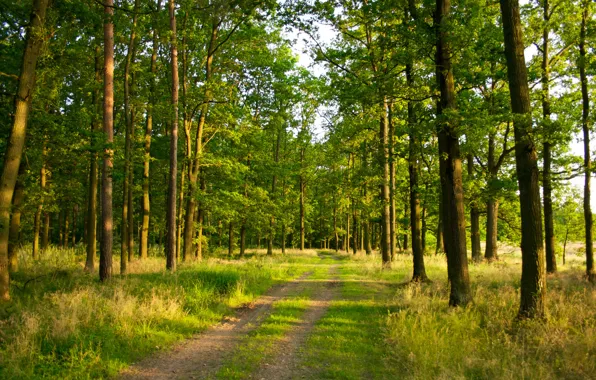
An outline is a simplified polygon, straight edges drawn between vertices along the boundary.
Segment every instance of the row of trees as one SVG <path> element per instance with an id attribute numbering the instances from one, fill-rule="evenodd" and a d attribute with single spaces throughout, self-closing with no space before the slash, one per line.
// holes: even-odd
<path id="1" fill-rule="evenodd" d="M 555 231 L 578 212 L 560 195 L 568 178 L 585 173 L 584 216 L 588 279 L 594 280 L 590 208 L 589 79 L 594 67 L 590 52 L 592 15 L 590 1 L 533 1 L 520 10 L 517 1 L 501 1 L 501 7 L 474 0 L 451 5 L 450 1 L 276 2 L 248 0 L 229 1 L 78 1 L 58 3 L 36 0 L 31 8 L 17 2 L 2 12 L 2 111 L 13 116 L 2 121 L 4 158 L 0 197 L 0 288 L 3 300 L 9 297 L 9 272 L 17 269 L 16 246 L 30 240 L 35 258 L 51 243 L 67 246 L 83 241 L 87 249 L 86 271 L 95 269 L 96 240 L 100 241 L 100 279 L 111 278 L 114 227 L 119 233 L 121 274 L 135 255 L 146 258 L 150 244 L 165 244 L 168 269 L 175 270 L 177 261 L 200 259 L 208 245 L 227 245 L 231 254 L 238 243 L 241 256 L 247 245 L 260 246 L 264 239 L 269 255 L 276 246 L 309 246 L 371 252 L 379 248 L 385 268 L 397 252 L 412 247 L 414 281 L 427 281 L 423 255 L 431 243 L 447 253 L 451 306 L 470 303 L 467 248 L 470 243 L 473 261 L 481 261 L 481 231 L 486 232 L 485 260 L 497 260 L 497 239 L 521 240 L 523 259 L 521 317 L 544 315 L 545 272 L 556 272 Z M 304 35 L 313 58 L 326 66 L 325 74 L 317 78 L 298 65 L 281 27 L 290 26 Z M 585 153 L 583 163 L 569 153 L 570 139 L 582 127 Z M 323 43 L 318 29 L 335 31 L 331 42 Z M 524 47 L 536 46 L 530 61 L 524 59 Z M 312 139 L 322 123 L 326 136 Z"/>

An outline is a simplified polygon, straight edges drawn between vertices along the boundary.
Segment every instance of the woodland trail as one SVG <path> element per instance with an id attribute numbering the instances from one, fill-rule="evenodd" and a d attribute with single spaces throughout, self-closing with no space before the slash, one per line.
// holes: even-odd
<path id="1" fill-rule="evenodd" d="M 301 292 L 306 285 L 306 281 L 313 273 L 307 272 L 297 279 L 275 287 L 252 304 L 238 310 L 235 316 L 226 318 L 223 322 L 183 342 L 172 349 L 144 359 L 123 371 L 120 378 L 124 380 L 143 379 L 193 379 L 210 378 L 218 371 L 226 359 L 233 353 L 234 349 L 247 334 L 256 329 L 265 318 L 269 315 L 274 302 L 283 299 L 292 294 Z"/>
<path id="2" fill-rule="evenodd" d="M 312 378 L 310 371 L 307 367 L 301 365 L 302 359 L 302 353 L 301 349 L 304 348 L 306 341 L 318 320 L 325 315 L 330 305 L 331 301 L 338 298 L 339 293 L 338 289 L 339 281 L 337 264 L 329 267 L 329 274 L 332 278 L 323 281 L 324 286 L 318 287 L 317 291 L 310 303 L 308 310 L 302 318 L 301 322 L 284 337 L 282 341 L 278 342 L 275 348 L 277 355 L 259 368 L 251 377 L 254 379 L 277 379 L 281 380 L 292 379 Z"/>
<path id="3" fill-rule="evenodd" d="M 235 315 L 227 318 L 221 323 L 183 342 L 172 349 L 146 358 L 123 371 L 119 378 L 124 380 L 141 379 L 210 379 L 215 378 L 226 362 L 230 360 L 247 335 L 256 330 L 271 313 L 274 303 L 285 300 L 309 290 L 313 292 L 308 302 L 308 307 L 301 319 L 280 341 L 276 342 L 273 350 L 276 354 L 249 376 L 254 379 L 287 379 L 308 377 L 308 369 L 301 367 L 301 350 L 315 324 L 325 313 L 333 299 L 337 298 L 339 281 L 338 272 L 339 264 L 326 264 L 327 272 L 323 279 L 312 279 L 313 271 L 305 273 L 298 279 L 276 286 L 252 304 L 239 309 Z M 330 256 L 318 254 L 321 259 Z"/>

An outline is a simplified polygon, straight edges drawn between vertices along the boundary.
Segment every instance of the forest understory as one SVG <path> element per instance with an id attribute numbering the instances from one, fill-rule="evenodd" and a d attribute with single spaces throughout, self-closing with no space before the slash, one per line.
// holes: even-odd
<path id="1" fill-rule="evenodd" d="M 371 255 L 319 250 L 288 250 L 284 256 L 277 250 L 271 258 L 262 250 L 248 250 L 244 259 L 221 251 L 200 262 L 183 264 L 175 274 L 164 270 L 162 256 L 130 262 L 128 275 L 117 276 L 108 284 L 99 283 L 96 273 L 85 273 L 83 249 L 52 249 L 36 264 L 21 250 L 22 266 L 13 279 L 13 302 L 1 308 L 0 378 L 13 379 L 51 378 L 194 379 L 298 379 L 302 378 L 385 379 L 475 378 L 480 379 L 594 379 L 596 370 L 596 288 L 585 285 L 581 244 L 573 245 L 558 273 L 548 277 L 547 320 L 516 320 L 521 264 L 519 250 L 503 244 L 498 261 L 471 264 L 470 273 L 475 302 L 463 308 L 449 308 L 445 255 L 426 255 L 428 283 L 411 283 L 411 253 L 397 253 L 391 269 L 382 269 L 377 252 Z"/>

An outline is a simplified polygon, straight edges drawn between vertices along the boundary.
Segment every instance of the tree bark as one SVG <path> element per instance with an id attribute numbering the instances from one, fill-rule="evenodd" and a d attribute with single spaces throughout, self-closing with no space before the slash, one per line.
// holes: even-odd
<path id="1" fill-rule="evenodd" d="M 165 249 L 167 262 L 165 267 L 173 273 L 176 269 L 176 210 L 177 172 L 177 154 L 178 132 L 178 92 L 179 88 L 178 73 L 177 43 L 176 34 L 175 0 L 169 0 L 169 10 L 171 37 L 170 42 L 172 81 L 172 89 L 171 102 L 172 106 L 171 113 L 170 156 L 170 163 L 168 183 L 168 192 L 166 216 L 167 231 L 166 234 L 166 245 Z M 194 210 L 187 210 L 187 212 L 192 214 Z"/>
<path id="2" fill-rule="evenodd" d="M 98 175 L 98 162 L 97 164 L 98 155 L 95 149 L 97 137 L 96 136 L 101 130 L 101 125 L 99 117 L 101 111 L 100 102 L 99 84 L 101 81 L 101 66 L 100 47 L 96 45 L 95 52 L 95 83 L 99 86 L 94 90 L 92 100 L 93 108 L 95 112 L 91 127 L 92 131 L 91 138 L 92 151 L 90 154 L 90 163 L 89 178 L 86 228 L 87 232 L 87 241 L 86 254 L 85 271 L 90 272 L 94 271 L 95 265 L 97 230 L 97 197 Z"/>
<path id="3" fill-rule="evenodd" d="M 479 218 L 480 214 L 476 200 L 471 198 L 470 203 L 471 233 L 470 233 L 472 249 L 472 259 L 475 263 L 481 261 L 480 231 Z M 467 158 L 468 170 L 468 174 L 471 179 L 474 177 L 475 169 L 474 171 L 473 155 L 469 154 Z"/>
<path id="4" fill-rule="evenodd" d="M 22 160 L 19 167 L 19 177 L 16 183 L 12 203 L 12 213 L 10 223 L 8 253 L 8 258 L 9 272 L 15 272 L 18 268 L 18 257 L 17 250 L 20 246 L 21 219 L 22 209 L 25 194 L 24 190 L 23 177 L 25 170 L 25 166 Z"/>
<path id="5" fill-rule="evenodd" d="M 589 19 L 589 1 L 583 0 L 583 6 L 579 48 L 580 52 L 579 67 L 582 97 L 582 127 L 584 143 L 584 175 L 585 179 L 584 186 L 584 198 L 583 203 L 585 226 L 586 271 L 586 276 L 590 282 L 596 282 L 596 272 L 594 268 L 593 247 L 593 238 L 592 234 L 593 228 L 593 215 L 591 209 L 591 177 L 592 171 L 591 167 L 590 144 L 590 124 L 588 82 L 586 71 L 586 25 Z"/>
<path id="6" fill-rule="evenodd" d="M 39 239 L 41 228 L 41 219 L 46 189 L 47 177 L 47 170 L 46 166 L 47 156 L 47 145 L 45 137 L 44 140 L 42 150 L 42 166 L 40 172 L 40 194 L 41 192 L 39 203 L 35 214 L 34 223 L 34 231 L 32 251 L 32 256 L 35 261 L 39 258 Z"/>
<path id="7" fill-rule="evenodd" d="M 543 196 L 544 218 L 545 246 L 546 269 L 548 274 L 557 272 L 557 267 L 555 251 L 555 244 L 553 214 L 552 195 L 551 163 L 552 159 L 550 136 L 551 124 L 551 110 L 549 88 L 550 81 L 549 48 L 550 13 L 549 0 L 543 0 L 543 18 L 544 24 L 543 35 L 542 58 L 542 74 L 541 78 L 542 90 L 543 126 L 543 133 L 544 137 L 543 148 Z"/>
<path id="8" fill-rule="evenodd" d="M 35 83 L 35 73 L 37 61 L 43 41 L 43 35 L 42 31 L 49 0 L 34 0 L 29 26 L 27 30 L 25 51 L 23 57 L 15 103 L 15 112 L 9 139 L 7 143 L 0 182 L 0 301 L 10 300 L 9 287 L 8 249 L 10 222 L 11 205 L 25 142 L 27 120 Z"/>
<path id="9" fill-rule="evenodd" d="M 522 239 L 521 246 L 522 258 L 521 298 L 519 314 L 519 318 L 542 318 L 545 314 L 545 299 L 546 291 L 544 250 L 542 240 L 542 217 L 541 213 L 536 150 L 531 136 L 532 124 L 529 91 L 524 55 L 524 47 L 518 0 L 500 0 L 505 46 L 505 52 L 507 63 L 511 106 L 514 116 L 514 123 L 516 166 L 520 195 L 520 200 Z"/>
<path id="10" fill-rule="evenodd" d="M 450 296 L 449 305 L 454 306 L 463 306 L 472 301 L 469 279 L 467 258 L 462 173 L 459 144 L 457 133 L 455 126 L 456 120 L 449 114 L 456 110 L 455 88 L 451 58 L 451 52 L 448 40 L 449 33 L 447 24 L 449 20 L 450 0 L 437 0 L 436 5 L 435 22 L 437 34 L 437 50 L 436 55 L 437 77 L 441 95 L 438 106 L 439 132 L 440 175 L 441 179 L 443 212 L 443 221 L 449 221 L 445 225 L 444 232 L 450 287 Z"/>
<path id="11" fill-rule="evenodd" d="M 140 259 L 146 259 L 148 255 L 148 245 L 150 222 L 150 209 L 151 209 L 149 192 L 151 148 L 153 124 L 153 110 L 155 105 L 156 89 L 157 59 L 158 46 L 157 21 L 157 14 L 159 14 L 161 7 L 161 0 L 157 0 L 157 9 L 152 18 L 152 51 L 150 69 L 151 76 L 149 101 L 147 105 L 144 140 L 143 181 L 142 187 L 143 197 L 143 212 L 140 243 Z"/>
<path id="12" fill-rule="evenodd" d="M 390 177 L 389 154 L 389 130 L 387 108 L 387 99 L 383 96 L 383 101 L 381 106 L 380 123 L 380 130 L 379 134 L 380 142 L 379 155 L 382 172 L 381 197 L 382 204 L 381 223 L 381 237 L 380 246 L 382 258 L 382 264 L 383 268 L 391 268 L 391 222 L 390 199 Z"/>
<path id="13" fill-rule="evenodd" d="M 104 8 L 104 91 L 103 114 L 103 128 L 105 136 L 105 141 L 108 145 L 105 150 L 103 159 L 101 199 L 102 215 L 102 233 L 100 245 L 100 264 L 99 275 L 101 281 L 109 280 L 112 276 L 113 225 L 113 212 L 112 208 L 113 197 L 112 190 L 113 160 L 113 127 L 114 119 L 113 115 L 114 101 L 114 45 L 113 0 L 106 0 Z"/>

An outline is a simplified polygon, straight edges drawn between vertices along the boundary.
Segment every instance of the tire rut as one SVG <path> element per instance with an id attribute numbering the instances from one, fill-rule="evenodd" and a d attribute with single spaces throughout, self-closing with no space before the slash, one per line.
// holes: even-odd
<path id="1" fill-rule="evenodd" d="M 226 359 L 234 352 L 234 348 L 239 344 L 244 336 L 258 327 L 263 320 L 270 314 L 273 303 L 294 293 L 298 293 L 306 286 L 304 280 L 311 276 L 313 272 L 307 272 L 297 279 L 275 287 L 266 294 L 247 306 L 238 309 L 234 316 L 225 318 L 223 322 L 177 345 L 173 349 L 155 354 L 142 360 L 121 372 L 119 379 L 127 380 L 140 379 L 199 379 L 212 377 L 218 371 Z"/>
<path id="2" fill-rule="evenodd" d="M 324 286 L 317 289 L 309 308 L 304 315 L 302 320 L 299 325 L 290 331 L 281 341 L 276 344 L 275 350 L 277 354 L 260 366 L 258 370 L 249 377 L 252 379 L 262 379 L 267 380 L 274 379 L 279 380 L 313 378 L 313 374 L 311 370 L 305 367 L 302 362 L 303 355 L 301 351 L 305 346 L 307 340 L 315 325 L 326 313 L 332 301 L 337 298 L 339 291 L 339 287 L 338 265 L 334 265 L 329 268 L 330 279 L 326 281 Z"/>

